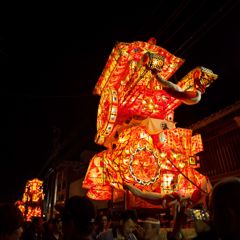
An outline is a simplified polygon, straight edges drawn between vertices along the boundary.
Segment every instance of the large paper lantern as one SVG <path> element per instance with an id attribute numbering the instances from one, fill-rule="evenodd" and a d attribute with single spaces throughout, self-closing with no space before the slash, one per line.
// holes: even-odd
<path id="1" fill-rule="evenodd" d="M 42 217 L 42 212 L 44 196 L 43 189 L 43 181 L 40 180 L 36 178 L 35 178 L 31 180 L 28 180 L 26 184 L 24 193 L 23 194 L 22 201 L 17 201 L 17 205 L 21 211 L 22 211 L 26 221 L 30 221 L 34 217 Z"/>
<path id="2" fill-rule="evenodd" d="M 191 129 L 177 128 L 174 119 L 174 110 L 182 103 L 181 99 L 174 97 L 166 91 L 151 70 L 156 70 L 161 78 L 168 80 L 182 64 L 184 60 L 175 56 L 164 49 L 150 42 L 135 42 L 131 43 L 119 43 L 115 46 L 95 87 L 94 93 L 101 96 L 99 104 L 97 119 L 97 132 L 95 142 L 108 148 L 91 159 L 82 187 L 88 189 L 88 196 L 97 200 L 112 199 L 113 190 L 124 191 L 123 187 L 124 183 L 129 183 L 141 190 L 147 192 L 155 192 L 164 198 L 168 196 L 176 198 L 187 198 L 194 202 L 198 201 L 203 193 L 209 192 L 209 180 L 195 169 L 199 166 L 199 160 L 196 154 L 204 150 L 200 134 L 193 135 Z M 197 91 L 203 92 L 218 77 L 211 70 L 201 67 L 196 67 L 176 84 L 184 91 Z"/>

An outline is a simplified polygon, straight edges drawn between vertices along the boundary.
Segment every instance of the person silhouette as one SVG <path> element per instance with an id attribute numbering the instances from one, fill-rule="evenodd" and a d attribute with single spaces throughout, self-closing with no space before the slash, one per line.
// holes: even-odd
<path id="1" fill-rule="evenodd" d="M 18 207 L 16 205 L 8 203 L 6 203 L 0 205 L 0 239 L 3 240 L 18 240 L 21 238 L 23 231 L 24 218 L 22 213 Z"/>
<path id="2" fill-rule="evenodd" d="M 216 184 L 214 186 L 211 194 L 210 201 L 210 215 L 212 218 L 213 224 L 215 228 L 221 239 L 226 240 L 226 239 L 231 240 L 233 239 L 236 240 L 240 239 L 240 204 L 239 206 L 240 200 L 240 177 L 228 177 L 221 180 Z"/>

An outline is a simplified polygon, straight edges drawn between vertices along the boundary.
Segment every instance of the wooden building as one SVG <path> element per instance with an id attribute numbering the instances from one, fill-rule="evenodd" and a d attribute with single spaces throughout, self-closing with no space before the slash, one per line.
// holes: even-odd
<path id="1" fill-rule="evenodd" d="M 222 178 L 230 176 L 240 176 L 240 102 L 236 102 L 236 103 L 230 106 L 217 112 L 202 120 L 197 122 L 189 127 L 195 133 L 199 133 L 201 134 L 204 147 L 204 151 L 199 154 L 200 160 L 200 167 L 198 170 L 205 175 L 209 177 L 212 183 L 213 184 Z"/>

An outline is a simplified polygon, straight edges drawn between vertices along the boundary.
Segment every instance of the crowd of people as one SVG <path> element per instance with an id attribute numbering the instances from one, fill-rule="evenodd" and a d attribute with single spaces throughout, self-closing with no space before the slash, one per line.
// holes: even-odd
<path id="1" fill-rule="evenodd" d="M 164 239 L 160 233 L 161 227 L 161 220 L 150 216 L 140 220 L 135 210 L 130 209 L 122 211 L 119 215 L 117 221 L 110 218 L 107 213 L 101 212 L 98 215 L 94 205 L 91 200 L 84 196 L 73 196 L 66 201 L 59 217 L 51 219 L 45 221 L 41 218 L 33 218 L 31 222 L 25 222 L 22 214 L 18 207 L 13 204 L 1 204 L 0 209 L 0 240 L 160 240 Z M 228 177 L 215 184 L 209 198 L 207 214 L 206 218 L 198 218 L 194 219 L 194 224 L 196 235 L 190 239 L 198 240 L 236 240 L 240 239 L 240 178 L 236 177 Z M 189 212 L 183 206 L 178 213 L 172 230 L 165 237 L 165 239 L 170 240 L 189 239 L 184 235 L 182 230 L 189 216 Z M 200 209 L 191 209 L 191 213 Z"/>

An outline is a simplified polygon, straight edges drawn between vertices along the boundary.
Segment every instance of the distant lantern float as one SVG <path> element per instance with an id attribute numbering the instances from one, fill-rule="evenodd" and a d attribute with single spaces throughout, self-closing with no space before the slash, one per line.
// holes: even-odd
<path id="1" fill-rule="evenodd" d="M 36 178 L 32 179 L 34 180 L 28 180 L 26 186 L 25 185 L 25 190 L 23 194 L 22 201 L 17 201 L 17 205 L 22 212 L 24 216 L 26 221 L 30 221 L 34 217 L 42 217 L 43 202 L 44 198 L 43 187 L 43 181 L 40 180 Z"/>
<path id="2" fill-rule="evenodd" d="M 174 119 L 174 110 L 183 103 L 189 104 L 188 101 L 180 97 L 182 92 L 191 93 L 204 93 L 206 89 L 217 77 L 211 70 L 203 67 L 196 67 L 180 80 L 175 86 L 178 92 L 173 94 L 164 85 L 185 61 L 175 56 L 163 48 L 156 45 L 152 39 L 148 42 L 137 41 L 130 43 L 117 43 L 111 53 L 100 77 L 94 89 L 94 94 L 101 95 L 97 116 L 97 131 L 95 142 L 108 148 L 97 154 L 91 160 L 83 184 L 83 188 L 87 189 L 87 196 L 96 200 L 111 200 L 113 196 L 113 189 L 117 192 L 124 191 L 124 183 L 130 183 L 142 191 L 159 193 L 162 198 L 185 198 L 197 203 L 202 195 L 210 191 L 211 185 L 207 177 L 199 173 L 196 169 L 199 165 L 199 160 L 197 154 L 203 150 L 201 135 L 193 135 L 191 129 L 177 128 Z M 148 207 L 148 203 L 144 203 L 141 207 Z M 134 208 L 139 206 L 136 200 Z M 132 202 L 130 198 L 130 208 Z"/>

